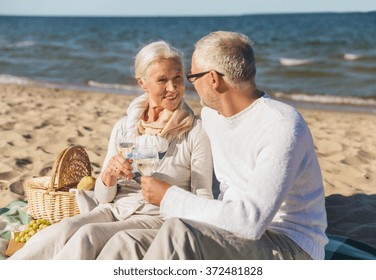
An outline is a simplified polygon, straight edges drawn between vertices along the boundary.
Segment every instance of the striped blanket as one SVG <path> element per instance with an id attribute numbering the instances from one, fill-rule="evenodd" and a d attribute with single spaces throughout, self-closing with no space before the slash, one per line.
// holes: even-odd
<path id="1" fill-rule="evenodd" d="M 327 234 L 329 241 L 325 249 L 325 259 L 328 260 L 376 260 L 376 248 L 370 246 L 364 243 L 342 236 Z"/>
<path id="2" fill-rule="evenodd" d="M 21 225 L 27 224 L 31 219 L 27 212 L 27 202 L 20 200 L 15 200 L 5 207 L 0 209 L 0 260 L 6 259 L 5 252 L 7 248 L 9 240 L 11 237 L 11 233 L 13 229 Z"/>
<path id="3" fill-rule="evenodd" d="M 328 234 L 329 242 L 325 249 L 325 260 L 376 260 L 376 249 L 364 243 L 342 236 Z M 6 259 L 5 252 L 7 248 L 9 240 L 11 236 L 11 231 L 16 227 L 27 224 L 31 219 L 27 212 L 27 202 L 20 200 L 15 200 L 5 207 L 0 209 L 0 260 Z"/>

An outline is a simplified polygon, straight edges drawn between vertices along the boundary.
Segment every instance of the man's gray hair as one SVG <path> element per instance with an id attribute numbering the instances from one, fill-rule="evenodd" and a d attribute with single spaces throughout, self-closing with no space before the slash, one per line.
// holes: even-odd
<path id="1" fill-rule="evenodd" d="M 223 74 L 224 74 L 224 79 L 234 87 L 239 88 L 249 86 L 250 83 L 254 84 L 256 72 L 254 53 L 252 48 L 253 42 L 246 36 L 240 33 L 223 31 L 217 31 L 209 34 L 198 41 L 195 45 L 195 49 L 194 53 L 196 65 L 203 71 L 215 70 Z"/>
<path id="2" fill-rule="evenodd" d="M 136 56 L 135 61 L 135 78 L 137 79 L 139 78 L 145 81 L 148 73 L 147 73 L 149 66 L 161 59 L 174 59 L 181 64 L 183 70 L 183 54 L 175 48 L 168 43 L 164 41 L 157 41 L 149 44 L 145 46 L 140 50 Z"/>

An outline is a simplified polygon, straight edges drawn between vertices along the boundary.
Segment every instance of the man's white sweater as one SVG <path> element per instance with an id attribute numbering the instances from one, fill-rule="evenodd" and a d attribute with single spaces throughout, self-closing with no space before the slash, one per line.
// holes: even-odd
<path id="1" fill-rule="evenodd" d="M 255 240 L 260 238 L 267 229 L 285 234 L 293 240 L 314 259 L 324 259 L 324 248 L 328 240 L 325 234 L 327 225 L 324 194 L 322 178 L 310 131 L 302 117 L 295 109 L 281 102 L 272 99 L 265 94 L 242 112 L 227 118 L 206 107 L 201 112 L 203 124 L 210 139 L 216 175 L 220 183 L 221 193 L 218 200 L 210 200 L 198 197 L 175 186 L 169 189 L 161 203 L 161 213 L 167 216 L 196 220 L 230 231 L 244 238 Z"/>

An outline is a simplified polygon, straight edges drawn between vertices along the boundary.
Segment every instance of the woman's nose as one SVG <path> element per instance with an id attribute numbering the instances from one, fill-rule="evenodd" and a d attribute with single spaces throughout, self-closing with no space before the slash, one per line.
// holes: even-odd
<path id="1" fill-rule="evenodd" d="M 176 82 L 175 84 L 174 81 L 170 80 L 169 82 L 168 80 L 167 89 L 166 87 L 167 91 L 172 91 L 172 92 L 176 90 L 177 86 Z"/>

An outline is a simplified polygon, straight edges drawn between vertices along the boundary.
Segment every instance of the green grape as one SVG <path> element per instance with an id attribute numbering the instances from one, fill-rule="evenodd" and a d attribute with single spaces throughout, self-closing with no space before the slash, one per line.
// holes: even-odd
<path id="1" fill-rule="evenodd" d="M 44 219 L 39 219 L 37 220 L 31 220 L 26 226 L 23 231 L 19 232 L 17 236 L 18 237 L 13 238 L 16 243 L 25 243 L 34 235 L 38 232 L 45 228 L 51 224 L 48 220 Z"/>

